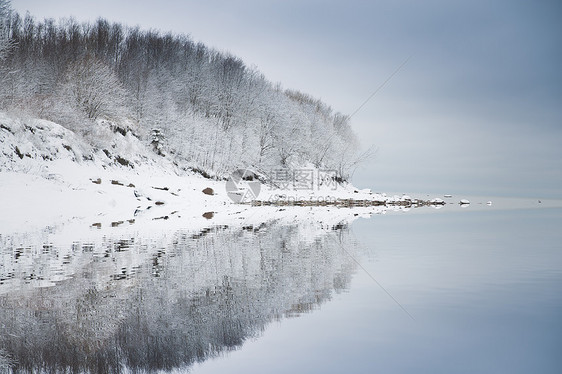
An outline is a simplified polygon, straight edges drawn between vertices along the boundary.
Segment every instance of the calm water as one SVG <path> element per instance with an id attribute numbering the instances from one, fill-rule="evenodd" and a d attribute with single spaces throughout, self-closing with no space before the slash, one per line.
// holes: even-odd
<path id="1" fill-rule="evenodd" d="M 46 231 L 29 238 L 0 237 L 0 366 L 21 372 L 32 371 L 152 372 L 161 371 L 207 373 L 319 372 L 466 373 L 562 373 L 562 209 L 519 204 L 520 210 L 507 203 L 492 206 L 450 207 L 393 213 L 355 221 L 351 226 L 321 227 L 309 224 L 283 226 L 272 223 L 258 227 L 235 228 L 217 227 L 195 233 L 185 230 L 146 239 L 140 235 L 123 238 L 107 236 L 99 240 L 56 246 L 45 245 L 54 233 Z"/>

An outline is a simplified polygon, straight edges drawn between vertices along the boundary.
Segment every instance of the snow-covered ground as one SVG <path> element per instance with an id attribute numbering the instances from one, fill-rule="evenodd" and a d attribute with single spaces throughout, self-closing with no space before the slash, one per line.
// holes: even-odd
<path id="1" fill-rule="evenodd" d="M 84 237 L 101 234 L 100 229 L 123 230 L 168 230 L 175 227 L 199 229 L 215 225 L 237 225 L 258 224 L 272 219 L 292 222 L 296 219 L 315 221 L 320 224 L 331 225 L 386 211 L 388 207 L 373 207 L 357 209 L 352 212 L 332 206 L 324 207 L 257 207 L 233 203 L 227 194 L 226 181 L 209 180 L 194 172 L 180 169 L 171 158 L 158 156 L 129 130 L 125 135 L 112 129 L 112 124 L 102 121 L 91 136 L 94 140 L 87 142 L 68 129 L 48 121 L 29 118 L 17 118 L 0 112 L 0 235 L 24 234 L 49 227 L 58 227 L 56 231 Z M 385 196 L 371 193 L 368 189 L 359 191 L 349 184 L 321 188 L 317 186 L 309 190 L 279 190 L 263 185 L 258 198 L 265 201 L 281 197 L 286 200 L 296 199 L 325 200 L 335 199 L 388 200 Z"/>

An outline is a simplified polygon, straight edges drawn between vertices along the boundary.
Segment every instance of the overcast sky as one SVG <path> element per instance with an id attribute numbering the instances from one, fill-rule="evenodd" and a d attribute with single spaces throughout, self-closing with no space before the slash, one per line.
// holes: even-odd
<path id="1" fill-rule="evenodd" d="M 58 0 L 12 0 L 12 7 L 22 14 L 28 11 L 38 19 L 74 16 L 82 22 L 102 17 L 129 25 L 188 34 L 195 40 L 241 57 L 248 65 L 257 67 L 270 80 L 320 98 L 342 113 L 351 114 L 410 56 L 409 60 L 392 78 L 351 120 L 365 148 L 373 144 L 377 149 L 376 156 L 355 173 L 354 184 L 386 192 L 429 192 L 562 198 L 562 1 L 552 1 L 413 1 L 226 0 L 190 1 L 99 0 L 95 1 Z"/>

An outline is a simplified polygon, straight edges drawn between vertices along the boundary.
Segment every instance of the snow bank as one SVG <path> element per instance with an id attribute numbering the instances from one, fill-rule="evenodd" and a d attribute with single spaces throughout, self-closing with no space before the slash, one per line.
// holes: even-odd
<path id="1" fill-rule="evenodd" d="M 112 124 L 101 121 L 95 135 L 99 138 L 91 145 L 71 131 L 53 122 L 28 118 L 18 119 L 0 112 L 0 234 L 4 235 L 30 232 L 48 227 L 57 227 L 57 232 L 80 232 L 84 236 L 96 235 L 100 228 L 115 230 L 156 230 L 174 227 L 191 227 L 195 230 L 213 225 L 235 225 L 256 224 L 270 220 L 313 220 L 321 225 L 334 225 L 345 220 L 385 212 L 385 207 L 371 207 L 358 211 L 350 212 L 333 207 L 314 208 L 284 207 L 256 207 L 234 204 L 227 195 L 226 182 L 206 179 L 195 173 L 180 169 L 171 158 L 158 156 L 130 131 L 112 131 Z M 381 195 L 373 194 L 368 190 L 358 190 L 349 184 L 345 185 L 319 187 L 306 191 L 280 190 L 262 186 L 259 200 L 278 199 L 363 199 L 377 200 L 386 199 Z M 64 226 L 72 229 L 60 230 Z"/>

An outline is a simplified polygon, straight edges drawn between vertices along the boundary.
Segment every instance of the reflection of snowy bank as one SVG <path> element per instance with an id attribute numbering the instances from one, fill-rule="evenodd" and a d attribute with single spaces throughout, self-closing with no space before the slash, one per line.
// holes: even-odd
<path id="1" fill-rule="evenodd" d="M 85 269 L 89 270 L 101 266 L 100 274 L 110 274 L 114 279 L 128 278 L 136 273 L 138 267 L 152 258 L 164 248 L 168 247 L 171 233 L 181 232 L 184 237 L 190 237 L 194 240 L 202 238 L 211 232 L 229 230 L 248 230 L 270 224 L 285 225 L 299 225 L 299 232 L 303 241 L 313 241 L 329 232 L 335 227 L 343 227 L 358 218 L 386 212 L 386 208 L 375 207 L 350 210 L 331 207 L 317 207 L 312 210 L 299 207 L 264 207 L 233 206 L 237 211 L 227 209 L 206 218 L 200 215 L 195 219 L 180 213 L 165 220 L 139 214 L 133 223 L 127 222 L 117 226 L 107 225 L 93 226 L 85 223 L 80 220 L 25 233 L 0 236 L 0 295 L 15 290 L 23 291 L 39 287 L 49 287 L 79 274 Z M 94 272 L 90 279 L 97 279 L 98 275 Z M 110 262 L 105 260 L 111 258 Z"/>
<path id="2" fill-rule="evenodd" d="M 97 239 L 87 245 L 53 246 L 47 249 L 31 245 L 20 253 L 17 259 L 4 262 L 20 273 L 26 268 L 46 279 L 57 279 L 54 287 L 40 288 L 24 287 L 25 278 L 18 279 L 16 284 L 7 282 L 0 298 L 0 319 L 3 323 L 0 339 L 0 348 L 20 363 L 16 368 L 30 371 L 39 369 L 108 372 L 121 372 L 125 368 L 150 371 L 184 366 L 239 346 L 247 339 L 260 334 L 268 323 L 275 319 L 312 310 L 335 293 L 347 287 L 355 265 L 348 252 L 354 254 L 354 246 L 344 225 L 336 227 L 311 222 L 289 225 L 272 222 L 255 225 L 247 222 L 243 228 L 215 227 L 194 232 L 189 230 L 166 231 L 157 236 L 147 237 L 140 235 Z M 5 240 L 2 244 L 4 260 L 12 256 Z M 65 273 L 66 280 L 56 278 Z M 40 285 L 30 280 L 29 285 Z"/>

